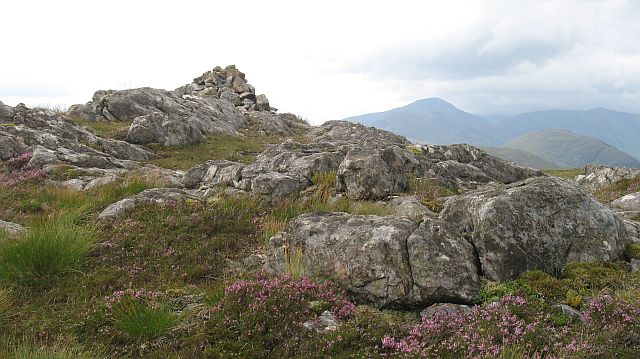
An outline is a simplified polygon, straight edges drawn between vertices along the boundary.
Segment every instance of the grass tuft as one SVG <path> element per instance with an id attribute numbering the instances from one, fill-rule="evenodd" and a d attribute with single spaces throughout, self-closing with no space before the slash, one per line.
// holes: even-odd
<path id="1" fill-rule="evenodd" d="M 26 286 L 35 289 L 41 289 L 50 285 L 52 280 L 72 270 L 92 249 L 94 242 L 94 228 L 87 226 L 80 226 L 75 224 L 76 217 L 72 215 L 61 215 L 51 219 L 39 219 L 30 224 L 29 230 L 23 237 L 10 241 L 4 241 L 0 246 L 0 281 L 11 285 Z"/>
<path id="2" fill-rule="evenodd" d="M 113 314 L 116 326 L 130 337 L 143 340 L 147 340 L 156 338 L 166 333 L 172 328 L 178 324 L 178 319 L 175 314 L 165 309 L 152 307 L 143 302 L 134 300 L 127 300 L 114 306 L 114 310 Z"/>
<path id="3" fill-rule="evenodd" d="M 444 203 L 440 198 L 456 194 L 457 192 L 431 179 L 419 178 L 411 175 L 407 177 L 409 189 L 408 192 L 417 196 L 423 205 L 427 207 L 434 212 L 438 213 L 441 212 L 444 207 Z"/>
<path id="4" fill-rule="evenodd" d="M 26 342 L 14 346 L 12 349 L 0 350 L 0 357 L 10 359 L 104 359 L 108 357 L 102 353 L 96 354 L 87 351 L 76 345 L 68 344 L 57 344 L 53 346 L 38 345 Z"/>
<path id="5" fill-rule="evenodd" d="M 11 310 L 13 306 L 13 302 L 12 298 L 11 293 L 8 289 L 2 288 L 0 286 L 0 328 L 7 321 L 11 313 Z"/>

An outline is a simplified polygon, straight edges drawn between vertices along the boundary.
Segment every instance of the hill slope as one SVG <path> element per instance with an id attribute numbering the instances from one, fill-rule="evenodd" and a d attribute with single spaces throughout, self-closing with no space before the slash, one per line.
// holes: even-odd
<path id="1" fill-rule="evenodd" d="M 566 129 L 576 133 L 597 138 L 637 158 L 640 158 L 640 115 L 636 114 L 613 111 L 605 109 L 594 109 L 587 111 L 559 110 L 532 112 L 509 117 L 500 121 L 495 127 L 501 137 L 511 139 L 529 132 L 555 128 Z"/>
<path id="2" fill-rule="evenodd" d="M 544 130 L 528 133 L 514 139 L 507 143 L 506 147 L 528 152 L 534 155 L 553 162 L 563 167 L 570 167 L 572 168 L 584 166 L 588 164 L 602 164 L 612 166 L 626 166 L 640 168 L 640 161 L 626 153 L 619 150 L 596 138 L 584 136 L 564 129 L 548 129 Z"/>
<path id="3" fill-rule="evenodd" d="M 542 170 L 545 169 L 557 169 L 562 167 L 557 164 L 528 152 L 512 148 L 504 147 L 483 147 L 482 149 L 489 154 L 496 157 L 516 163 L 520 165 Z"/>
<path id="4" fill-rule="evenodd" d="M 465 143 L 474 145 L 495 146 L 505 142 L 496 136 L 494 128 L 481 117 L 462 111 L 451 104 L 439 98 L 429 98 L 414 102 L 406 106 L 383 112 L 368 114 L 346 118 L 346 121 L 357 122 L 393 132 L 407 137 L 418 142 L 437 144 L 448 144 Z"/>

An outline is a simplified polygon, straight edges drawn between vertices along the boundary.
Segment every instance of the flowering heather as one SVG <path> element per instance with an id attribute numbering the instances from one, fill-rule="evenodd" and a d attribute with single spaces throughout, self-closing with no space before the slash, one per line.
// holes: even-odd
<path id="1" fill-rule="evenodd" d="M 217 341 L 228 344 L 235 343 L 238 347 L 218 348 L 221 353 L 233 352 L 248 356 L 261 356 L 270 351 L 285 340 L 298 334 L 303 330 L 302 323 L 314 318 L 324 310 L 328 310 L 340 319 L 346 319 L 354 313 L 356 307 L 328 281 L 317 283 L 306 277 L 295 279 L 291 276 L 251 280 L 235 282 L 224 290 L 224 297 L 214 309 L 213 327 L 211 332 Z"/>
<path id="2" fill-rule="evenodd" d="M 31 159 L 34 153 L 30 152 L 26 152 L 16 157 L 10 159 L 6 161 L 6 165 L 10 172 L 12 172 L 22 170 Z"/>
<path id="3" fill-rule="evenodd" d="M 525 298 L 518 296 L 505 296 L 498 302 L 492 303 L 484 307 L 476 305 L 470 313 L 438 313 L 432 318 L 426 318 L 412 329 L 409 336 L 399 340 L 392 337 L 384 337 L 381 347 L 402 356 L 413 357 L 417 356 L 433 358 L 444 357 L 484 358 L 499 357 L 506 348 L 521 348 L 526 357 L 552 357 L 551 353 L 559 351 L 569 353 L 585 349 L 585 345 L 567 339 L 568 328 L 562 328 L 555 325 L 550 315 L 545 313 L 534 303 L 529 303 Z"/>
<path id="4" fill-rule="evenodd" d="M 12 172 L 4 178 L 5 182 L 8 186 L 14 186 L 20 184 L 37 182 L 45 178 L 47 174 L 45 171 L 41 170 L 33 169 L 35 170 L 21 170 Z"/>
<path id="5" fill-rule="evenodd" d="M 128 288 L 130 289 L 113 291 L 112 295 L 107 298 L 107 306 L 111 307 L 113 305 L 121 302 L 127 300 L 145 300 L 155 298 L 161 294 L 159 292 L 151 291 L 144 289 L 140 289 L 136 290 Z"/>

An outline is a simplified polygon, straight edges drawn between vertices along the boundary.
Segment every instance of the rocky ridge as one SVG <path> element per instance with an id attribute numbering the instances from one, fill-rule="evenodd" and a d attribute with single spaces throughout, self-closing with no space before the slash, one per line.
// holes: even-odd
<path id="1" fill-rule="evenodd" d="M 88 104 L 72 106 L 68 116 L 46 110 L 0 105 L 0 158 L 5 161 L 31 151 L 28 167 L 50 171 L 61 165 L 84 169 L 89 175 L 64 184 L 77 189 L 93 188 L 132 171 L 164 178 L 168 188 L 154 188 L 108 206 L 97 218 L 115 222 L 135 207 L 148 204 L 169 205 L 205 200 L 223 188 L 232 195 L 251 193 L 273 201 L 298 197 L 317 186 L 317 174 L 336 173 L 335 198 L 385 202 L 395 215 L 381 216 L 321 212 L 304 214 L 290 221 L 285 231 L 271 238 L 265 252 L 265 268 L 273 272 L 285 272 L 291 255 L 298 253 L 306 273 L 330 276 L 361 302 L 383 307 L 419 308 L 439 302 L 473 304 L 483 277 L 499 281 L 512 279 L 527 270 L 539 269 L 554 275 L 569 261 L 611 261 L 623 259 L 625 248 L 639 228 L 621 220 L 611 209 L 597 202 L 588 192 L 571 182 L 545 176 L 542 172 L 498 159 L 471 145 L 414 145 L 400 135 L 344 121 L 330 121 L 318 127 L 308 126 L 290 114 L 277 114 L 264 95 L 258 95 L 242 73 L 232 66 L 224 69 L 217 67 L 172 92 L 149 88 L 96 92 Z M 251 122 L 286 139 L 270 147 L 249 164 L 225 160 L 207 161 L 184 172 L 167 170 L 144 163 L 155 155 L 144 145 L 155 143 L 166 146 L 195 144 L 210 135 L 221 133 L 236 136 Z M 449 189 L 452 194 L 442 198 L 444 209 L 438 214 L 428 209 L 418 198 L 407 195 L 411 179 L 427 180 Z M 103 138 L 74 123 L 73 117 L 89 121 L 130 122 L 124 141 Z"/>

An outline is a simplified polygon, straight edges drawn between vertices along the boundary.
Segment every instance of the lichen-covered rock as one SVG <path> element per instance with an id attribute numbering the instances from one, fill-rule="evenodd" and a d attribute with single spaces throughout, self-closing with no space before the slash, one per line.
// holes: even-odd
<path id="1" fill-rule="evenodd" d="M 640 177 L 640 169 L 634 169 L 626 167 L 611 167 L 600 165 L 589 165 L 585 167 L 583 174 L 577 176 L 575 180 L 580 186 L 591 192 L 597 189 L 625 179 L 630 179 Z"/>
<path id="2" fill-rule="evenodd" d="M 67 163 L 82 167 L 115 168 L 124 168 L 136 166 L 133 161 L 143 161 L 148 160 L 153 156 L 148 151 L 136 145 L 121 141 L 99 137 L 87 130 L 75 124 L 70 118 L 52 111 L 43 109 L 29 109 L 22 105 L 14 108 L 8 123 L 0 126 L 0 158 L 4 160 L 28 151 L 34 152 L 34 157 L 29 166 L 33 168 L 40 167 L 59 162 Z"/>
<path id="3" fill-rule="evenodd" d="M 469 313 L 472 311 L 472 307 L 467 305 L 456 304 L 450 303 L 437 303 L 428 307 L 420 312 L 421 318 L 428 319 L 432 319 L 436 316 L 440 316 L 453 314 L 458 313 Z"/>
<path id="4" fill-rule="evenodd" d="M 303 327 L 307 329 L 312 330 L 319 333 L 329 331 L 333 331 L 337 329 L 339 325 L 338 319 L 329 311 L 324 311 L 321 315 L 313 319 L 303 323 Z"/>
<path id="5" fill-rule="evenodd" d="M 261 174 L 253 179 L 251 185 L 251 189 L 254 194 L 263 195 L 273 199 L 282 199 L 294 196 L 302 190 L 310 185 L 310 182 L 305 178 L 293 176 L 276 172 L 268 172 L 270 173 Z"/>
<path id="6" fill-rule="evenodd" d="M 402 216 L 410 218 L 414 220 L 421 221 L 424 217 L 428 217 L 435 218 L 439 215 L 431 211 L 428 207 L 424 206 L 416 196 L 401 196 L 392 199 L 388 202 L 387 206 L 393 211 L 396 216 Z"/>
<path id="7" fill-rule="evenodd" d="M 26 232 L 26 228 L 19 224 L 11 222 L 0 220 L 0 232 L 4 232 L 8 234 L 10 236 L 16 236 L 22 234 Z"/>
<path id="8" fill-rule="evenodd" d="M 321 126 L 313 128 L 304 135 L 313 142 L 322 142 L 345 143 L 353 144 L 368 143 L 378 143 L 382 145 L 393 145 L 404 146 L 410 143 L 405 137 L 372 127 L 368 127 L 360 124 L 344 121 L 327 121 Z"/>
<path id="9" fill-rule="evenodd" d="M 419 177 L 436 177 L 453 181 L 459 187 L 465 189 L 473 189 L 479 185 L 488 183 L 493 181 L 507 184 L 533 177 L 544 176 L 541 171 L 519 166 L 507 161 L 489 155 L 480 149 L 466 144 L 448 146 L 436 145 L 413 145 L 414 152 L 418 153 L 418 159 L 422 161 L 425 173 Z"/>
<path id="10" fill-rule="evenodd" d="M 328 276 L 355 296 L 359 301 L 373 304 L 380 307 L 417 307 L 443 301 L 471 303 L 479 288 L 479 278 L 472 246 L 464 240 L 456 238 L 455 234 L 444 222 L 434 219 L 425 219 L 421 225 L 407 218 L 397 217 L 360 216 L 334 213 L 318 213 L 299 216 L 289 224 L 284 234 L 272 237 L 267 267 L 278 272 L 286 271 L 287 256 L 299 256 L 305 272 Z"/>
<path id="11" fill-rule="evenodd" d="M 361 148 L 354 148 L 350 150 L 338 168 L 337 175 L 337 191 L 346 192 L 352 199 L 381 199 L 391 195 L 405 192 L 408 187 L 407 176 L 417 164 L 416 158 L 408 152 L 396 146 L 382 148 L 371 146 L 365 146 Z"/>
<path id="12" fill-rule="evenodd" d="M 630 238 L 621 220 L 610 210 L 574 184 L 555 177 L 537 177 L 509 186 L 495 185 L 447 200 L 440 217 L 447 222 L 455 225 L 461 236 L 472 243 L 479 256 L 482 271 L 489 279 L 501 281 L 513 279 L 525 271 L 539 269 L 551 274 L 557 274 L 568 261 L 614 261 L 622 258 Z"/>
<path id="13" fill-rule="evenodd" d="M 125 217 L 128 211 L 140 206 L 151 204 L 155 204 L 163 206 L 173 206 L 186 204 L 187 200 L 191 200 L 200 201 L 199 197 L 195 196 L 184 190 L 173 188 L 155 188 L 146 190 L 137 195 L 123 199 L 110 205 L 101 212 L 98 216 L 98 220 L 109 221 L 114 221 L 119 220 Z"/>
<path id="14" fill-rule="evenodd" d="M 622 197 L 611 202 L 611 206 L 618 209 L 625 211 L 640 211 L 640 192 L 628 194 Z"/>

